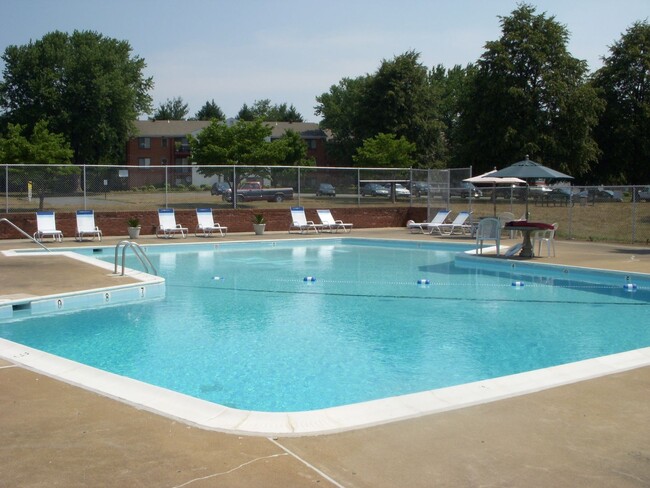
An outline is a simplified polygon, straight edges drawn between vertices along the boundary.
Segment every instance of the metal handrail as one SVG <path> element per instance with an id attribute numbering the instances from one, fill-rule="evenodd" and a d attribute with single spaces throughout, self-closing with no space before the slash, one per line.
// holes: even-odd
<path id="1" fill-rule="evenodd" d="M 0 222 L 5 222 L 7 223 L 22 234 L 44 249 L 49 252 L 53 252 L 51 250 L 36 239 L 28 234 L 23 230 L 6 218 L 2 218 L 1 217 Z"/>
<path id="2" fill-rule="evenodd" d="M 119 241 L 115 247 L 114 270 L 114 274 L 117 274 L 118 264 L 118 253 L 121 246 L 122 250 L 122 256 L 121 263 L 122 269 L 121 276 L 125 276 L 125 254 L 127 249 L 129 248 L 133 249 L 135 255 L 144 267 L 146 273 L 149 273 L 149 265 L 153 271 L 153 274 L 157 276 L 157 271 L 155 267 L 151 262 L 142 248 L 138 243 L 127 240 Z"/>

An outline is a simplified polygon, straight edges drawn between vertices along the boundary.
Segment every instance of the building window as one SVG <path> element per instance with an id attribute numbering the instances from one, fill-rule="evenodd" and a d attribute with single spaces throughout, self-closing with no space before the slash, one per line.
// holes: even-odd
<path id="1" fill-rule="evenodd" d="M 151 146 L 151 138 L 147 137 L 140 137 L 139 139 L 138 137 L 139 148 L 142 149 L 149 149 Z"/>
<path id="2" fill-rule="evenodd" d="M 308 148 L 309 149 L 316 149 L 317 145 L 317 143 L 316 139 L 310 139 L 306 140 Z"/>
<path id="3" fill-rule="evenodd" d="M 161 140 L 161 146 L 164 148 L 166 148 L 168 144 L 168 138 L 164 137 Z"/>
<path id="4" fill-rule="evenodd" d="M 138 165 L 142 167 L 149 166 L 151 165 L 151 159 L 149 158 L 138 158 Z"/>

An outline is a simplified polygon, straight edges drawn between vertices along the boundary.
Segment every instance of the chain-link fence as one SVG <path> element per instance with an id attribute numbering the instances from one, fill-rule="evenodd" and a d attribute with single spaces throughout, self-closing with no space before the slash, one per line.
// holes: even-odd
<path id="1" fill-rule="evenodd" d="M 97 212 L 106 211 L 154 210 L 164 206 L 185 209 L 205 207 L 212 208 L 277 208 L 281 202 L 312 208 L 400 206 L 425 208 L 429 219 L 441 208 L 454 211 L 471 210 L 473 220 L 508 212 L 520 219 L 528 214 L 530 220 L 559 223 L 559 237 L 584 240 L 650 243 L 650 187 L 640 186 L 610 187 L 529 187 L 476 187 L 464 181 L 471 176 L 471 168 L 437 170 L 272 166 L 103 166 L 3 165 L 0 181 L 5 213 L 33 212 L 40 209 L 71 212 L 81 209 L 92 209 Z"/>

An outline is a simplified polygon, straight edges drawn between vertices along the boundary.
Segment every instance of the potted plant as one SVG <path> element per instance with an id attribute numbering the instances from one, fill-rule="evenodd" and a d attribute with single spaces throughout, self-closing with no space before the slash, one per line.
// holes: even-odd
<path id="1" fill-rule="evenodd" d="M 260 235 L 264 234 L 266 222 L 265 218 L 263 214 L 254 214 L 252 218 L 252 220 L 254 231 L 256 235 Z"/>
<path id="2" fill-rule="evenodd" d="M 130 239 L 134 239 L 138 238 L 140 233 L 141 227 L 139 219 L 134 217 L 132 217 L 127 220 L 127 226 L 128 234 Z"/>

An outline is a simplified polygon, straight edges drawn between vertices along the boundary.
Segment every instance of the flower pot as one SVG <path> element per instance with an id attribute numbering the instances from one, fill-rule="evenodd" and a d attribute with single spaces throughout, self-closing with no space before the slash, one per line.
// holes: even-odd
<path id="1" fill-rule="evenodd" d="M 253 224 L 254 231 L 256 235 L 263 235 L 264 233 L 266 224 Z"/>
<path id="2" fill-rule="evenodd" d="M 127 228 L 129 237 L 131 239 L 136 239 L 138 238 L 140 234 L 141 226 L 136 226 L 138 227 L 129 227 Z"/>

